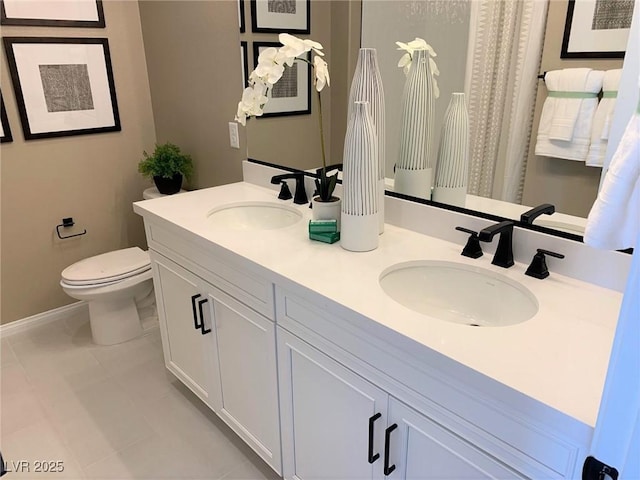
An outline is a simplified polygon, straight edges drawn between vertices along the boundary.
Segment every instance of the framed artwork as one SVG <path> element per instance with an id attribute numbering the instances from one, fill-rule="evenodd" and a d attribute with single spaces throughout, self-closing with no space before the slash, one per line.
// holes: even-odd
<path id="1" fill-rule="evenodd" d="M 0 91 L 0 116 L 1 120 L 0 131 L 0 143 L 11 142 L 13 140 L 7 117 L 4 102 Z"/>
<path id="2" fill-rule="evenodd" d="M 245 17 L 244 4 L 244 0 L 237 0 L 238 7 L 239 29 L 240 33 L 245 33 Z"/>
<path id="3" fill-rule="evenodd" d="M 0 0 L 0 24 L 5 25 L 38 26 L 105 28 L 105 23 L 102 0 Z"/>
<path id="4" fill-rule="evenodd" d="M 245 41 L 241 41 L 240 55 L 241 55 L 242 79 L 243 83 L 242 84 L 243 91 L 248 85 L 249 80 L 248 77 L 249 73 L 248 70 L 248 43 Z"/>
<path id="5" fill-rule="evenodd" d="M 634 0 L 569 0 L 568 9 L 561 53 L 561 58 L 623 58 L 626 49 L 634 7 Z"/>
<path id="6" fill-rule="evenodd" d="M 121 129 L 108 43 L 107 38 L 57 38 L 35 37 L 3 37 L 4 44 L 24 135 L 26 140 L 117 131 Z"/>
<path id="7" fill-rule="evenodd" d="M 251 0 L 252 31 L 262 33 L 287 33 L 310 34 L 310 0 Z"/>
<path id="8" fill-rule="evenodd" d="M 264 114 L 260 118 L 266 117 L 311 114 L 311 67 L 308 63 L 297 61 L 290 67 L 286 66 L 282 77 L 272 88 L 268 94 L 269 100 L 264 109 Z M 278 48 L 282 46 L 279 42 L 253 42 L 254 60 L 254 69 L 257 65 L 259 53 L 263 50 L 270 47 Z M 311 59 L 310 58 L 309 52 L 307 60 Z"/>

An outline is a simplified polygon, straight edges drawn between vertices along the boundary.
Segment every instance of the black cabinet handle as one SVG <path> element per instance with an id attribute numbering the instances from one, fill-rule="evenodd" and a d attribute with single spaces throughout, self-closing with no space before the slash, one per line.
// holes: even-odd
<path id="1" fill-rule="evenodd" d="M 399 426 L 396 424 L 389 426 L 385 431 L 385 436 L 384 459 L 384 475 L 387 476 L 391 474 L 395 470 L 396 466 L 394 465 L 389 466 L 389 459 L 390 441 L 391 433 Z"/>
<path id="2" fill-rule="evenodd" d="M 201 334 L 204 335 L 211 332 L 211 329 L 205 329 L 203 311 L 203 306 L 208 300 L 206 297 L 205 299 L 198 301 L 198 305 L 199 313 L 201 321 L 200 328 L 201 330 Z"/>
<path id="3" fill-rule="evenodd" d="M 374 422 L 381 417 L 381 413 L 377 413 L 369 418 L 368 442 L 368 462 L 371 464 L 375 462 L 379 457 L 379 452 L 374 455 L 373 451 L 374 445 L 373 447 L 374 439 Z"/>
<path id="4" fill-rule="evenodd" d="M 198 321 L 198 316 L 197 314 L 195 302 L 197 298 L 201 297 L 201 294 L 196 294 L 192 296 L 191 295 L 192 311 L 194 323 L 194 328 L 197 329 L 201 328 Z"/>

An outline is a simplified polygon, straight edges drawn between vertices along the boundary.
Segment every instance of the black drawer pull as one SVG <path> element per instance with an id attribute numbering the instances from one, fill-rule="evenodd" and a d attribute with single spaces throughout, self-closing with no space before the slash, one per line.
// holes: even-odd
<path id="1" fill-rule="evenodd" d="M 198 305 L 199 313 L 201 321 L 200 327 L 201 331 L 201 334 L 204 335 L 211 332 L 211 329 L 205 329 L 203 311 L 203 306 L 207 301 L 208 303 L 208 299 L 205 298 L 205 299 L 198 301 Z"/>
<path id="2" fill-rule="evenodd" d="M 389 426 L 385 431 L 385 436 L 384 459 L 384 475 L 387 476 L 391 474 L 395 470 L 396 466 L 394 465 L 389 466 L 389 459 L 390 441 L 391 433 L 399 426 L 396 424 Z"/>
<path id="3" fill-rule="evenodd" d="M 380 456 L 378 452 L 374 455 L 373 451 L 374 445 L 373 446 L 374 440 L 374 422 L 381 417 L 381 413 L 377 413 L 369 418 L 368 443 L 368 462 L 371 464 L 375 462 Z"/>
<path id="4" fill-rule="evenodd" d="M 192 310 L 193 317 L 194 323 L 194 328 L 197 329 L 201 328 L 199 324 L 196 308 L 195 302 L 197 298 L 201 297 L 201 294 L 196 294 L 191 296 Z"/>

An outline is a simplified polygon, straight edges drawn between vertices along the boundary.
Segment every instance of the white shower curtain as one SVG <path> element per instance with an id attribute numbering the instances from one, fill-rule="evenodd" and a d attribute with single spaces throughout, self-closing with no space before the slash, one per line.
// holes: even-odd
<path id="1" fill-rule="evenodd" d="M 468 193 L 517 203 L 521 201 L 526 163 L 530 141 L 542 48 L 546 23 L 548 0 L 477 0 L 472 3 L 471 22 L 466 80 L 471 135 L 469 181 Z"/>

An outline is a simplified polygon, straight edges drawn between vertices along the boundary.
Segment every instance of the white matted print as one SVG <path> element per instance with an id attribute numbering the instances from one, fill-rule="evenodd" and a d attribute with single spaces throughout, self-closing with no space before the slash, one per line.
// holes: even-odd
<path id="1" fill-rule="evenodd" d="M 264 112 L 262 116 L 257 118 L 265 117 L 295 115 L 311 114 L 311 66 L 306 62 L 298 59 L 294 62 L 292 67 L 285 66 L 284 72 L 281 78 L 270 90 L 267 95 L 269 99 L 264 108 Z M 253 42 L 254 58 L 254 68 L 257 66 L 259 54 L 265 49 L 271 47 L 278 48 L 282 46 L 279 42 Z M 307 54 L 307 61 L 310 57 L 309 52 Z"/>
<path id="2" fill-rule="evenodd" d="M 634 0 L 569 0 L 566 22 L 561 54 L 561 58 L 623 58 L 626 49 L 634 7 Z"/>
<path id="3" fill-rule="evenodd" d="M 95 133 L 121 130 L 107 39 L 93 38 L 28 38 L 4 37 L 4 42 L 24 133 L 27 140 L 42 138 Z"/>
<path id="4" fill-rule="evenodd" d="M 310 33 L 310 0 L 251 0 L 252 28 L 252 32 L 275 33 Z"/>
<path id="5" fill-rule="evenodd" d="M 101 0 L 2 0 L 0 5 L 1 21 L 3 25 L 50 26 L 77 27 L 104 27 L 105 23 L 102 2 Z"/>

